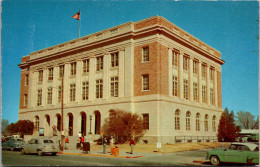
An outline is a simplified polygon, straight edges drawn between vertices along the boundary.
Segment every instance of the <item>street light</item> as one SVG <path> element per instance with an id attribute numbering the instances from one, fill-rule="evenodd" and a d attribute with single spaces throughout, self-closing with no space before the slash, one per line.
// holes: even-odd
<path id="1" fill-rule="evenodd" d="M 92 115 L 90 115 L 90 130 L 89 134 L 92 134 L 91 129 L 91 127 Z"/>

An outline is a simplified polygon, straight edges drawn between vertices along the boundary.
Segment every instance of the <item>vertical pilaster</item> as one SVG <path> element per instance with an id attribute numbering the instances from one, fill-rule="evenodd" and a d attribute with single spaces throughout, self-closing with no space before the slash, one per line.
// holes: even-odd
<path id="1" fill-rule="evenodd" d="M 124 76 L 125 72 L 125 68 L 124 70 L 125 64 L 124 65 L 125 56 L 125 52 L 124 50 L 120 50 L 119 53 L 119 72 L 118 70 L 119 74 L 119 97 L 125 97 L 125 90 L 124 92 L 125 86 L 125 74 Z"/>
<path id="2" fill-rule="evenodd" d="M 178 77 L 179 81 L 179 85 L 178 83 L 179 91 L 179 96 L 182 100 L 183 98 L 183 54 L 185 53 L 181 52 L 180 51 L 179 60 L 179 79 Z"/>
<path id="3" fill-rule="evenodd" d="M 190 89 L 189 93 L 190 101 L 191 101 L 195 100 L 193 98 L 193 60 L 190 56 L 189 63 L 189 91 Z"/>
<path id="4" fill-rule="evenodd" d="M 82 68 L 83 64 L 81 60 L 79 60 L 75 63 L 77 63 L 76 68 L 76 96 L 75 100 L 76 102 L 80 102 L 82 100 L 81 91 L 82 84 L 81 80 L 82 76 Z"/>
<path id="5" fill-rule="evenodd" d="M 199 103 L 202 103 L 202 73 L 201 69 L 203 69 L 201 67 L 202 65 L 200 60 L 198 63 L 198 91 L 199 99 Z"/>
<path id="6" fill-rule="evenodd" d="M 218 97 L 217 84 L 217 71 L 215 68 L 214 73 L 214 94 L 215 102 L 215 106 L 218 107 Z"/>
<path id="7" fill-rule="evenodd" d="M 125 97 L 133 97 L 134 93 L 134 46 L 133 39 L 131 45 L 132 46 L 125 48 L 125 76 Z"/>
<path id="8" fill-rule="evenodd" d="M 52 92 L 53 90 L 52 95 L 52 104 L 54 105 L 58 104 L 58 89 L 59 91 L 58 87 L 59 87 L 58 83 L 59 73 L 58 74 L 59 70 L 59 67 L 57 66 L 56 65 L 53 69 L 53 88 Z"/>
<path id="9" fill-rule="evenodd" d="M 210 73 L 209 66 L 209 65 L 206 65 L 206 76 L 207 90 L 207 104 L 210 105 L 210 83 L 209 80 L 210 82 L 210 78 L 209 71 Z"/>
<path id="10" fill-rule="evenodd" d="M 37 73 L 30 70 L 29 73 L 29 83 L 28 87 L 29 85 L 28 96 L 28 108 L 30 108 L 36 106 L 36 101 L 34 100 L 38 98 L 34 98 L 37 97 L 37 94 L 34 94 L 37 92 L 36 87 L 36 83 L 35 76 Z"/>
<path id="11" fill-rule="evenodd" d="M 95 92 L 94 88 L 95 86 L 95 58 L 93 57 L 90 58 L 90 62 L 89 66 L 90 64 L 89 71 L 89 100 L 92 101 L 94 100 L 94 96 Z"/>
<path id="12" fill-rule="evenodd" d="M 108 99 L 109 95 L 109 74 L 110 56 L 109 54 L 106 54 L 104 55 L 103 64 L 104 62 L 103 66 L 104 64 L 103 68 L 104 66 L 103 71 L 103 99 Z"/>
<path id="13" fill-rule="evenodd" d="M 172 77 L 173 79 L 173 74 L 172 69 L 173 71 L 172 66 L 172 55 L 173 57 L 172 53 L 172 49 L 169 48 L 168 51 L 168 65 L 169 69 L 168 67 L 169 71 L 169 77 L 168 75 L 169 79 L 168 78 L 169 82 L 168 85 L 169 83 L 169 96 L 172 96 L 173 94 L 173 81 Z"/>
<path id="14" fill-rule="evenodd" d="M 42 106 L 46 106 L 47 104 L 47 85 L 48 73 L 48 69 L 43 69 L 43 75 L 42 90 Z"/>
<path id="15" fill-rule="evenodd" d="M 70 82 L 69 81 L 70 70 L 69 72 L 70 66 L 69 62 L 68 64 L 67 62 L 64 66 L 64 92 L 63 90 L 64 94 L 64 98 L 63 100 L 65 105 L 69 100 L 69 88 L 70 90 L 69 86 Z"/>

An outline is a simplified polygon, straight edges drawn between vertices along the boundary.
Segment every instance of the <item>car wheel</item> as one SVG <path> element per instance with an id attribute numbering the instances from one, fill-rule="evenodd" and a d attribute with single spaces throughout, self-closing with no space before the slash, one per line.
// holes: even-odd
<path id="1" fill-rule="evenodd" d="M 39 156 L 42 156 L 43 155 L 42 150 L 39 150 L 38 153 Z"/>
<path id="2" fill-rule="evenodd" d="M 57 153 L 52 153 L 53 156 L 56 156 Z"/>
<path id="3" fill-rule="evenodd" d="M 14 151 L 14 148 L 12 146 L 11 151 Z"/>
<path id="4" fill-rule="evenodd" d="M 22 149 L 21 152 L 22 155 L 25 155 L 26 154 L 24 149 Z"/>
<path id="5" fill-rule="evenodd" d="M 213 165 L 219 165 L 220 163 L 219 158 L 216 156 L 211 156 L 210 161 L 212 164 Z"/>

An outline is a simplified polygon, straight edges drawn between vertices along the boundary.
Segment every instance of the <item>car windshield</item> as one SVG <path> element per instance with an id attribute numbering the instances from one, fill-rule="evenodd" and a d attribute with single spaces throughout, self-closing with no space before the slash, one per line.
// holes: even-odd
<path id="1" fill-rule="evenodd" d="M 44 143 L 53 143 L 53 141 L 51 140 L 43 140 Z"/>

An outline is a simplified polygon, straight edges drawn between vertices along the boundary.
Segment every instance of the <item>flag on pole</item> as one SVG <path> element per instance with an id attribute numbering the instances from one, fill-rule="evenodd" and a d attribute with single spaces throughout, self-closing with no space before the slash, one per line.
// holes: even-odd
<path id="1" fill-rule="evenodd" d="M 76 20 L 80 20 L 80 10 L 79 12 L 75 14 L 72 18 L 75 18 Z"/>

